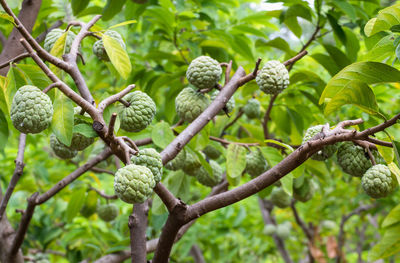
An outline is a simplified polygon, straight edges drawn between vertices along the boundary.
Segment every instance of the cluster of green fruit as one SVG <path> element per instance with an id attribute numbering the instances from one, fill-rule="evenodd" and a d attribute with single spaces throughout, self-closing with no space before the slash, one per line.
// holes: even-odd
<path id="1" fill-rule="evenodd" d="M 27 261 L 24 262 L 31 263 L 50 263 L 49 257 L 48 254 L 43 253 L 39 252 L 38 253 L 32 254 L 28 254 L 27 257 Z"/>
<path id="2" fill-rule="evenodd" d="M 291 228 L 292 226 L 290 222 L 288 221 L 286 221 L 281 224 L 277 225 L 273 224 L 267 224 L 264 228 L 263 233 L 266 235 L 276 235 L 280 238 L 282 239 L 286 239 L 290 237 Z"/>
<path id="3" fill-rule="evenodd" d="M 322 161 L 326 160 L 332 156 L 337 150 L 337 162 L 343 171 L 355 177 L 361 177 L 361 183 L 364 190 L 368 195 L 374 198 L 382 198 L 387 196 L 394 191 L 397 185 L 396 179 L 392 175 L 384 160 L 376 150 L 372 149 L 371 152 L 375 159 L 376 165 L 373 165 L 368 154 L 363 147 L 357 145 L 352 142 L 343 142 L 345 143 L 324 146 L 320 151 L 312 155 L 311 159 Z M 319 125 L 308 128 L 303 139 L 303 144 L 322 131 L 323 125 Z"/>

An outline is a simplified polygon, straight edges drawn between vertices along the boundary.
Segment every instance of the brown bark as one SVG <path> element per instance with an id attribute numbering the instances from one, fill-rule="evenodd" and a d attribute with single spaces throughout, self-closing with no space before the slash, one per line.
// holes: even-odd
<path id="1" fill-rule="evenodd" d="M 35 23 L 41 4 L 42 0 L 24 0 L 22 4 L 21 10 L 18 16 L 19 19 L 28 31 L 31 32 Z M 0 62 L 6 61 L 11 59 L 25 52 L 24 48 L 19 41 L 22 37 L 20 33 L 17 28 L 14 28 L 8 38 L 0 55 Z M 8 71 L 8 67 L 3 67 L 5 68 L 0 69 L 0 75 L 6 76 Z"/>

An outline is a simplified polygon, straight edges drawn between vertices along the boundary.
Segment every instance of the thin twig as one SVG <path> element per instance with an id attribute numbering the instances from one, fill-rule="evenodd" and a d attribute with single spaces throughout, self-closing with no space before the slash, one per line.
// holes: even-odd
<path id="1" fill-rule="evenodd" d="M 112 171 L 96 167 L 92 167 L 90 170 L 96 173 L 106 173 L 112 175 L 116 174 Z"/>
<path id="2" fill-rule="evenodd" d="M 120 100 L 121 99 L 133 89 L 137 86 L 134 84 L 131 85 L 129 85 L 123 90 L 118 93 L 111 96 L 105 99 L 101 102 L 99 104 L 98 108 L 100 112 L 103 112 L 105 108 L 115 102 Z"/>
<path id="3" fill-rule="evenodd" d="M 263 119 L 262 125 L 263 127 L 264 137 L 265 139 L 269 139 L 269 135 L 268 122 L 270 120 L 270 116 L 274 102 L 276 99 L 278 95 L 279 94 L 276 94 L 271 96 L 269 104 Z"/>
<path id="4" fill-rule="evenodd" d="M 377 145 L 379 145 L 387 147 L 393 147 L 393 144 L 390 142 L 385 141 L 370 137 L 369 137 L 365 140 L 368 141 Z"/>
<path id="5" fill-rule="evenodd" d="M 58 82 L 54 82 L 56 83 L 53 83 L 48 86 L 44 89 L 42 91 L 43 93 L 47 93 L 48 92 L 53 88 L 61 86 L 62 84 Z"/>
<path id="6" fill-rule="evenodd" d="M 309 53 L 305 50 L 304 50 L 300 52 L 296 55 L 296 56 L 282 63 L 286 66 L 290 66 L 292 65 L 303 57 Z"/>
<path id="7" fill-rule="evenodd" d="M 108 195 L 103 192 L 105 191 L 101 191 L 91 186 L 90 185 L 89 189 L 94 191 L 102 197 L 108 200 L 113 200 L 118 199 L 118 196 L 116 195 Z"/>
<path id="8" fill-rule="evenodd" d="M 233 63 L 231 59 L 227 65 L 225 72 L 225 82 L 223 83 L 228 83 L 229 81 L 232 68 L 232 63 Z"/>
<path id="9" fill-rule="evenodd" d="M 0 69 L 6 67 L 10 65 L 10 63 L 15 63 L 25 58 L 30 57 L 30 54 L 28 53 L 23 53 L 19 55 L 1 64 L 0 65 Z"/>
<path id="10" fill-rule="evenodd" d="M 125 100 L 121 98 L 122 99 L 117 100 L 126 107 L 129 107 L 131 104 Z"/>
<path id="11" fill-rule="evenodd" d="M 224 132 L 230 127 L 236 123 L 244 113 L 242 108 L 240 108 L 235 118 L 224 127 L 220 135 L 220 137 L 223 136 Z"/>
<path id="12" fill-rule="evenodd" d="M 106 137 L 111 138 L 114 136 L 114 128 L 117 116 L 117 113 L 112 113 L 111 117 L 110 118 L 108 133 L 107 133 Z"/>

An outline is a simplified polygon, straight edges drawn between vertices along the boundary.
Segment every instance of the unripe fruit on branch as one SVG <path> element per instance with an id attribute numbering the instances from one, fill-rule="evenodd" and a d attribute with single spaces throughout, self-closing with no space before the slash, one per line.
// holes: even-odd
<path id="1" fill-rule="evenodd" d="M 329 145 L 325 146 L 320 150 L 316 153 L 311 156 L 311 159 L 319 161 L 323 161 L 327 159 L 333 155 L 336 152 L 337 148 L 337 144 L 333 144 L 335 145 Z M 318 125 L 308 128 L 303 138 L 303 140 L 302 144 L 304 144 L 309 140 L 322 131 L 323 126 L 325 125 Z"/>
<path id="2" fill-rule="evenodd" d="M 103 205 L 99 205 L 97 209 L 97 213 L 101 220 L 108 222 L 114 220 L 118 215 L 119 211 L 117 206 L 113 204 L 105 204 Z"/>
<path id="3" fill-rule="evenodd" d="M 200 56 L 193 60 L 190 64 L 186 72 L 186 76 L 190 84 L 194 85 L 198 89 L 206 89 L 214 87 L 218 82 L 220 78 L 222 71 L 221 67 L 218 62 L 210 57 L 206 56 Z"/>
<path id="4" fill-rule="evenodd" d="M 212 160 L 211 159 L 209 163 L 212 169 L 212 174 L 209 174 L 204 167 L 201 167 L 195 171 L 194 175 L 195 175 L 198 182 L 206 186 L 213 187 L 217 185 L 221 182 L 222 178 L 222 169 L 218 163 Z"/>
<path id="5" fill-rule="evenodd" d="M 117 170 L 115 174 L 114 183 L 114 188 L 115 192 L 120 199 L 125 202 L 132 204 L 138 203 L 142 203 L 152 195 L 155 184 L 154 176 L 150 169 L 144 166 L 131 164 Z"/>
<path id="6" fill-rule="evenodd" d="M 362 178 L 361 182 L 364 190 L 370 197 L 377 198 L 381 198 L 385 197 L 391 193 L 392 193 L 397 184 L 393 178 L 390 169 L 385 165 L 377 164 L 368 169 Z"/>
<path id="7" fill-rule="evenodd" d="M 52 30 L 46 35 L 46 37 L 44 41 L 44 49 L 49 52 L 51 51 L 56 41 L 66 32 L 62 29 L 57 28 Z M 67 34 L 66 41 L 65 39 L 64 53 L 69 53 L 73 42 L 76 36 L 70 29 Z"/>
<path id="8" fill-rule="evenodd" d="M 50 144 L 51 148 L 56 155 L 57 156 L 62 159 L 70 159 L 76 156 L 77 155 L 77 151 L 72 149 L 61 142 L 60 142 L 54 134 L 51 134 L 50 139 Z"/>
<path id="9" fill-rule="evenodd" d="M 275 95 L 281 93 L 285 89 L 286 89 L 289 84 L 289 74 L 286 68 L 283 64 L 276 60 L 271 60 L 273 61 L 268 61 L 258 73 L 256 78 L 256 82 L 262 91 L 267 94 L 271 94 Z"/>
<path id="10" fill-rule="evenodd" d="M 250 119 L 252 119 L 259 118 L 261 113 L 260 107 L 260 103 L 257 99 L 251 98 L 243 108 L 243 111 L 246 116 Z"/>
<path id="11" fill-rule="evenodd" d="M 191 122 L 197 118 L 208 106 L 210 102 L 208 98 L 201 93 L 196 91 L 192 87 L 187 87 L 182 90 L 178 95 L 175 100 L 175 106 L 177 115 L 182 119 L 187 122 Z"/>
<path id="12" fill-rule="evenodd" d="M 224 115 L 230 113 L 234 110 L 235 106 L 235 101 L 233 97 L 231 97 L 226 104 L 226 106 L 217 114 L 220 115 Z M 219 93 L 219 92 L 217 89 L 210 94 L 211 100 L 213 102 Z"/>
<path id="13" fill-rule="evenodd" d="M 125 130 L 129 132 L 138 132 L 146 128 L 152 121 L 156 112 L 156 106 L 154 102 L 146 93 L 139 91 L 135 91 L 128 94 L 123 99 L 130 103 L 130 107 L 121 106 L 123 107 L 120 113 L 120 127 Z"/>
<path id="14" fill-rule="evenodd" d="M 289 206 L 290 206 L 291 201 L 291 197 L 285 192 L 283 188 L 279 187 L 274 187 L 271 193 L 270 198 L 271 202 L 276 206 L 280 208 L 285 208 Z"/>
<path id="15" fill-rule="evenodd" d="M 93 46 L 93 52 L 96 56 L 99 59 L 105 61 L 110 61 L 109 57 L 104 47 L 103 41 L 102 39 L 97 41 L 96 41 Z M 118 32 L 111 30 L 107 30 L 104 34 L 116 40 L 120 45 L 124 50 L 126 47 L 126 46 L 121 36 Z"/>
<path id="16" fill-rule="evenodd" d="M 150 169 L 154 177 L 155 182 L 157 183 L 161 180 L 162 176 L 162 170 L 163 166 L 161 157 L 160 155 L 155 149 L 151 148 L 144 148 L 146 149 L 141 149 L 137 155 L 132 156 L 131 160 L 133 164 L 144 166 Z"/>
<path id="17" fill-rule="evenodd" d="M 12 102 L 10 116 L 13 124 L 16 129 L 23 133 L 39 133 L 44 130 L 48 128 L 52 120 L 53 112 L 53 108 L 52 103 L 48 95 L 44 93 L 38 88 L 34 86 L 28 85 L 20 87 L 14 96 Z"/>
<path id="18" fill-rule="evenodd" d="M 257 148 L 257 149 L 253 151 L 246 155 L 246 166 L 245 171 L 253 177 L 257 177 L 268 169 L 268 165 L 259 148 Z"/>

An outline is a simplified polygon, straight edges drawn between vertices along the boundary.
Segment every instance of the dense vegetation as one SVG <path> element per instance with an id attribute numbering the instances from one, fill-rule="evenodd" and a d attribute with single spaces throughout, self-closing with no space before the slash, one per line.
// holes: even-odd
<path id="1" fill-rule="evenodd" d="M 392 263 L 399 259 L 400 223 L 398 198 L 400 132 L 397 126 L 400 82 L 400 5 L 394 1 L 294 0 L 289 1 L 205 0 L 113 0 L 104 1 L 72 0 L 0 0 L 3 10 L 0 17 L 0 262 L 137 262 L 192 262 L 370 262 L 381 259 Z M 19 128 L 11 105 L 23 85 L 36 86 L 47 94 L 52 102 L 42 104 L 38 109 L 53 108 L 52 121 L 37 133 Z M 150 196 L 125 196 L 113 182 L 130 163 L 155 168 L 140 170 Z M 191 68 L 199 56 L 208 56 L 217 62 L 201 57 L 202 61 L 220 82 L 205 83 L 210 75 L 198 82 L 196 69 Z M 127 106 L 145 107 L 147 111 L 128 115 Z M 271 77 L 279 80 L 279 90 L 267 83 Z M 148 151 L 152 164 L 144 157 L 147 148 L 154 148 L 160 155 Z M 36 112 L 25 111 L 23 116 L 33 117 Z M 164 166 L 156 177 L 158 162 Z M 141 122 L 130 127 L 138 115 Z M 89 146 L 82 148 L 84 139 Z"/>

